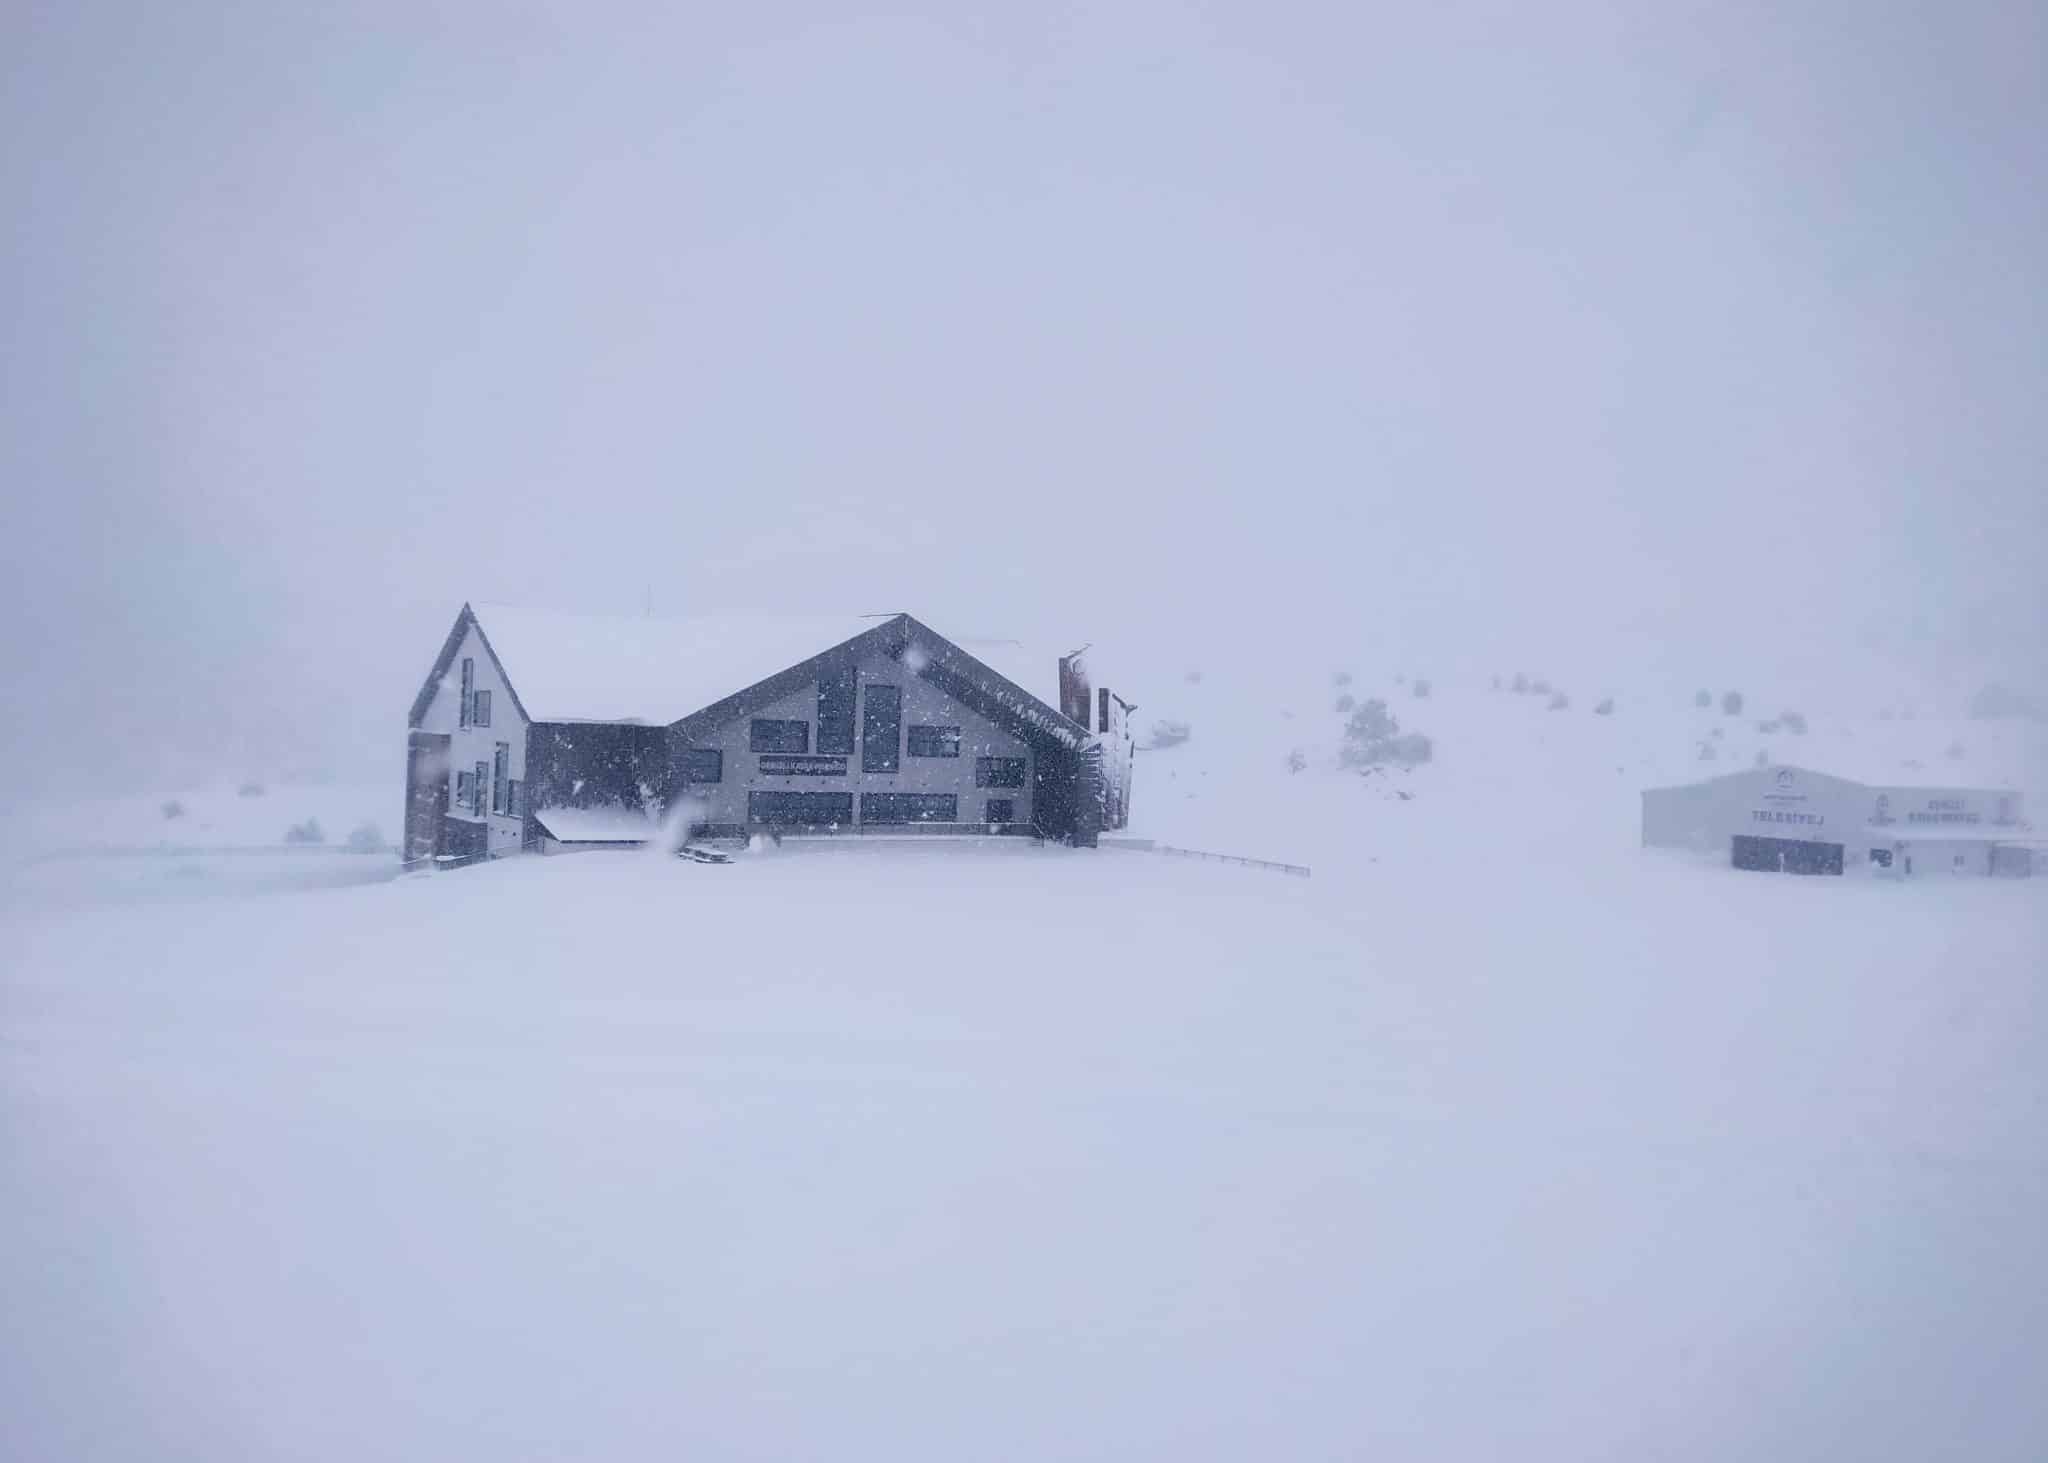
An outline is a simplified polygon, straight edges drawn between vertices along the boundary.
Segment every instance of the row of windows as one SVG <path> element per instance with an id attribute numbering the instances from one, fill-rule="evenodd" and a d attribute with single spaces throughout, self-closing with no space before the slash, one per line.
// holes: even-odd
<path id="1" fill-rule="evenodd" d="M 457 808 L 476 817 L 484 816 L 487 804 L 489 812 L 501 816 L 522 817 L 525 812 L 525 787 L 523 781 L 510 778 L 510 743 L 495 743 L 493 762 L 476 762 L 472 770 L 456 772 L 454 802 Z"/>
<path id="2" fill-rule="evenodd" d="M 748 819 L 753 823 L 768 826 L 830 828 L 850 825 L 853 820 L 853 793 L 754 791 L 748 794 Z M 917 823 L 958 823 L 958 798 L 955 794 L 865 793 L 860 796 L 861 823 L 869 825 L 905 825 Z M 1015 822 L 1014 799 L 992 798 L 985 801 L 983 821 L 994 825 Z"/>
<path id="3" fill-rule="evenodd" d="M 867 692 L 863 722 L 862 765 L 863 772 L 893 772 L 900 769 L 898 749 L 901 726 L 900 690 L 892 686 L 869 686 Z M 803 756 L 810 753 L 810 723 L 794 719 L 753 718 L 750 723 L 749 750 L 756 753 Z M 952 759 L 961 756 L 962 730 L 959 726 L 915 724 L 908 727 L 907 750 L 911 757 Z M 977 759 L 977 786 L 1018 787 L 1024 786 L 1024 758 L 986 757 Z M 819 752 L 827 751 L 826 729 L 820 725 Z M 718 781 L 720 775 L 692 776 L 691 781 Z"/>
<path id="4" fill-rule="evenodd" d="M 762 756 L 758 770 L 769 776 L 832 776 L 848 774 L 845 758 L 773 752 Z M 976 757 L 975 786 L 989 788 L 1022 788 L 1027 784 L 1028 760 L 1022 757 Z M 915 726 L 910 727 L 909 755 L 923 757 L 958 758 L 961 734 L 959 727 Z M 681 753 L 684 778 L 693 785 L 723 782 L 723 752 L 714 748 L 690 748 Z M 778 728 L 795 728 L 807 734 L 807 722 L 755 719 L 749 748 L 764 752 L 771 743 L 799 741 Z M 863 770 L 874 770 L 864 757 Z"/>

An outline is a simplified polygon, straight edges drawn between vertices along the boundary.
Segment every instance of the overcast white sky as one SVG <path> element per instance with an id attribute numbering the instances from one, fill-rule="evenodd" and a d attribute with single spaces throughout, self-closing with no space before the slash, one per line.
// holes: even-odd
<path id="1" fill-rule="evenodd" d="M 10 6 L 0 22 L 0 317 L 6 688 L 16 793 L 84 770 L 122 782 L 240 766 L 288 746 L 312 763 L 397 770 L 405 703 L 464 598 L 678 612 L 739 605 L 915 611 L 958 631 L 1203 632 L 1226 612 L 1267 632 L 1526 656 L 1609 638 L 1732 662 L 1774 646 L 1990 663 L 2037 675 L 2048 633 L 2048 82 L 2040 5 L 1717 4 L 899 8 L 415 4 Z"/>

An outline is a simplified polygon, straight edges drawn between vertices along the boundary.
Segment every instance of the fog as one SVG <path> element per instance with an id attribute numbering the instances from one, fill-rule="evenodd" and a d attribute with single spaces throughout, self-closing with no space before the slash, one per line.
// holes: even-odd
<path id="1" fill-rule="evenodd" d="M 0 33 L 0 293 L 7 796 L 200 776 L 254 765 L 397 772 L 403 711 L 464 599 L 670 614 L 731 606 L 914 612 L 958 634 L 1037 630 L 1241 657 L 1281 646 L 1509 666 L 1551 656 L 1722 680 L 1767 663 L 1854 697 L 1898 680 L 1958 693 L 1993 675 L 2037 686 L 2047 637 L 2048 97 L 2044 11 L 2022 5 L 1233 7 L 890 9 L 412 4 L 384 7 L 18 5 Z"/>

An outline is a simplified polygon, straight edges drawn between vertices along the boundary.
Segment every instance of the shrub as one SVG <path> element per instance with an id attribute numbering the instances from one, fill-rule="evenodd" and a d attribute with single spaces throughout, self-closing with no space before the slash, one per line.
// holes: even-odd
<path id="1" fill-rule="evenodd" d="M 1698 749 L 1698 760 L 1707 761 L 1717 760 L 1718 751 L 1713 741 L 1709 740 L 1701 743 Z"/>
<path id="2" fill-rule="evenodd" d="M 1609 697 L 1601 700 L 1594 708 L 1594 714 L 1602 716 L 1608 716 L 1613 714 L 1615 708 L 1613 698 Z"/>
<path id="3" fill-rule="evenodd" d="M 1355 698 L 1351 694 L 1347 693 L 1337 698 L 1333 708 L 1337 713 L 1342 714 L 1351 712 L 1357 704 Z"/>
<path id="4" fill-rule="evenodd" d="M 373 822 L 365 822 L 355 827 L 347 836 L 346 845 L 352 852 L 376 852 L 382 850 L 386 845 L 380 829 Z"/>
<path id="5" fill-rule="evenodd" d="M 265 792 L 264 786 L 259 782 L 250 781 L 242 784 L 238 789 L 238 796 L 245 798 L 262 797 Z"/>
<path id="6" fill-rule="evenodd" d="M 1353 679 L 1352 673 L 1346 670 L 1339 670 L 1333 673 L 1333 685 L 1340 688 L 1350 685 Z"/>
<path id="7" fill-rule="evenodd" d="M 1555 694 L 1554 689 L 1545 679 L 1538 678 L 1531 681 L 1529 688 L 1531 694 L 1541 697 L 1547 697 Z"/>
<path id="8" fill-rule="evenodd" d="M 1570 704 L 1569 696 L 1561 692 L 1556 692 L 1548 703 L 1548 710 L 1555 711 L 1568 709 Z"/>
<path id="9" fill-rule="evenodd" d="M 1187 722 L 1174 720 L 1160 720 L 1152 725 L 1148 746 L 1149 750 L 1160 750 L 1181 744 L 1189 740 L 1192 730 Z"/>
<path id="10" fill-rule="evenodd" d="M 1298 747 L 1290 751 L 1285 762 L 1290 774 L 1298 774 L 1306 769 L 1307 763 L 1305 752 Z"/>
<path id="11" fill-rule="evenodd" d="M 1376 698 L 1365 702 L 1354 711 L 1346 725 L 1340 759 L 1346 766 L 1370 766 L 1387 760 L 1391 754 L 1391 744 L 1399 734 L 1399 724 L 1389 712 L 1384 701 Z"/>
<path id="12" fill-rule="evenodd" d="M 1739 691 L 1731 691 L 1724 693 L 1721 704 L 1724 715 L 1736 716 L 1741 714 L 1745 700 Z"/>
<path id="13" fill-rule="evenodd" d="M 1703 689 L 1696 692 L 1694 700 L 1694 705 L 1699 708 L 1709 708 L 1712 704 L 1712 694 L 1707 690 Z"/>
<path id="14" fill-rule="evenodd" d="M 1787 710 L 1781 713 L 1778 722 L 1788 731 L 1796 735 L 1805 735 L 1808 730 L 1808 722 L 1801 712 Z"/>
<path id="15" fill-rule="evenodd" d="M 1780 730 L 1780 722 L 1776 720 L 1765 720 L 1757 722 L 1757 729 L 1760 733 L 1773 734 Z"/>
<path id="16" fill-rule="evenodd" d="M 180 800 L 172 799 L 164 802 L 161 806 L 162 816 L 167 820 L 174 820 L 185 816 L 186 809 Z"/>
<path id="17" fill-rule="evenodd" d="M 316 818 L 309 818 L 305 822 L 288 827 L 283 840 L 289 844 L 319 844 L 325 841 L 324 832 Z"/>
<path id="18" fill-rule="evenodd" d="M 1511 689 L 1514 694 L 1526 694 L 1530 691 L 1529 678 L 1523 673 L 1517 672 L 1513 679 Z"/>
<path id="19" fill-rule="evenodd" d="M 1417 678 L 1413 683 L 1411 688 L 1414 695 L 1418 698 L 1428 698 L 1432 690 L 1432 683 L 1427 678 Z"/>
<path id="20" fill-rule="evenodd" d="M 1491 688 L 1495 693 L 1503 689 L 1503 681 L 1501 675 L 1496 674 L 1492 677 Z"/>

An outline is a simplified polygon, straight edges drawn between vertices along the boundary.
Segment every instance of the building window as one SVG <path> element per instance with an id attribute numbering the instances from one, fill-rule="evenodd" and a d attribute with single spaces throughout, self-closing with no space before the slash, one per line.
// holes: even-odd
<path id="1" fill-rule="evenodd" d="M 901 717 L 901 691 L 897 686 L 871 684 L 865 688 L 862 739 L 862 767 L 864 772 L 896 772 L 900 766 Z"/>
<path id="2" fill-rule="evenodd" d="M 508 779 L 507 786 L 507 815 L 514 817 L 523 817 L 525 813 L 524 780 Z"/>
<path id="3" fill-rule="evenodd" d="M 958 758 L 960 754 L 961 728 L 954 726 L 941 726 L 914 724 L 907 729 L 907 753 L 913 757 Z"/>
<path id="4" fill-rule="evenodd" d="M 472 794 L 468 809 L 474 817 L 482 817 L 485 811 L 485 801 L 489 784 L 489 764 L 480 761 L 474 764 L 474 771 L 472 781 Z"/>
<path id="5" fill-rule="evenodd" d="M 864 793 L 861 798 L 861 816 L 863 824 L 878 825 L 896 825 L 916 823 L 957 823 L 957 797 L 952 794 Z"/>
<path id="6" fill-rule="evenodd" d="M 491 785 L 491 809 L 494 814 L 505 814 L 508 810 L 509 786 L 509 759 L 510 747 L 508 743 L 498 742 L 495 746 Z"/>
<path id="7" fill-rule="evenodd" d="M 851 825 L 853 818 L 853 793 L 754 791 L 748 793 L 748 817 L 750 822 L 768 826 L 789 827 L 834 827 Z"/>
<path id="8" fill-rule="evenodd" d="M 816 751 L 821 754 L 850 755 L 854 749 L 854 722 L 856 687 L 855 668 L 849 664 L 823 673 L 818 681 L 817 740 Z"/>
<path id="9" fill-rule="evenodd" d="M 802 720 L 785 720 L 756 718 L 751 721 L 749 749 L 755 752 L 788 753 L 806 753 L 810 750 L 809 723 Z"/>
<path id="10" fill-rule="evenodd" d="M 1098 692 L 1099 716 L 1099 732 L 1106 735 L 1110 730 L 1110 692 L 1105 688 L 1100 688 Z"/>
<path id="11" fill-rule="evenodd" d="M 491 723 L 491 713 L 492 693 L 488 690 L 476 690 L 472 696 L 472 723 L 478 727 L 489 727 Z"/>
<path id="12" fill-rule="evenodd" d="M 992 798 L 986 800 L 984 821 L 989 824 L 1007 824 L 1015 822 L 1015 800 L 1010 798 Z"/>
<path id="13" fill-rule="evenodd" d="M 474 658 L 464 658 L 461 663 L 459 719 L 459 728 L 465 728 L 471 725 L 472 707 L 472 698 L 474 690 Z"/>
<path id="14" fill-rule="evenodd" d="M 722 782 L 723 751 L 715 748 L 688 748 L 683 751 L 681 769 L 685 782 L 691 784 L 710 784 Z"/>
<path id="15" fill-rule="evenodd" d="M 989 788 L 1021 788 L 1025 786 L 1027 761 L 1021 757 L 978 757 L 976 761 L 975 786 Z"/>
<path id="16" fill-rule="evenodd" d="M 473 803 L 474 774 L 468 771 L 458 771 L 456 775 L 455 798 L 455 805 L 458 810 L 471 810 Z"/>

